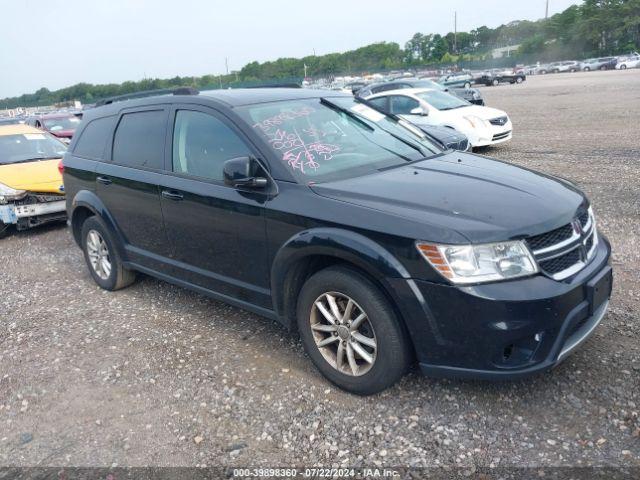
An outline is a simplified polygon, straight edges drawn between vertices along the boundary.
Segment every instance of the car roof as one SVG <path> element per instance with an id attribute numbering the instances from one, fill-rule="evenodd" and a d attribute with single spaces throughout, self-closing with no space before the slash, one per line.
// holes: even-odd
<path id="1" fill-rule="evenodd" d="M 232 107 L 254 104 L 289 100 L 304 99 L 326 97 L 352 97 L 352 95 L 335 91 L 314 89 L 288 88 L 245 88 L 241 89 L 212 90 L 200 92 L 200 95 L 214 99 L 227 104 Z"/>
<path id="2" fill-rule="evenodd" d="M 13 124 L 11 125 L 0 125 L 0 136 L 16 135 L 21 134 L 31 134 L 29 133 L 43 134 L 42 130 L 36 128 L 25 124 Z"/>
<path id="3" fill-rule="evenodd" d="M 434 88 L 427 88 L 421 87 L 423 88 L 406 88 L 394 90 L 390 90 L 378 93 L 373 96 L 387 96 L 390 94 L 409 94 L 414 95 L 418 93 L 429 92 L 437 92 L 448 93 Z"/>
<path id="4" fill-rule="evenodd" d="M 248 105 L 289 100 L 308 99 L 326 97 L 340 97 L 353 98 L 353 95 L 337 91 L 300 88 L 275 88 L 259 88 L 225 89 L 203 91 L 196 94 L 162 94 L 138 98 L 124 99 L 86 110 L 83 117 L 88 121 L 105 116 L 116 115 L 123 109 L 182 102 L 198 103 L 197 99 L 209 99 L 218 103 L 222 103 L 231 108 Z"/>

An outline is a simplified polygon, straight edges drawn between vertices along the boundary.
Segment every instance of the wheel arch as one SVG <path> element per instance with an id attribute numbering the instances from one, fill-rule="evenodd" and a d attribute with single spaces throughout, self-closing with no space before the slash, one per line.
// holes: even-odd
<path id="1" fill-rule="evenodd" d="M 354 269 L 374 283 L 387 298 L 404 328 L 406 327 L 395 298 L 385 280 L 390 277 L 401 278 L 410 278 L 408 271 L 391 253 L 378 243 L 360 234 L 346 230 L 331 228 L 320 228 L 300 232 L 287 241 L 280 249 L 276 255 L 271 268 L 271 286 L 274 308 L 280 322 L 288 329 L 295 330 L 297 297 L 305 281 L 316 272 L 333 265 L 341 265 Z"/>
<path id="2" fill-rule="evenodd" d="M 70 216 L 70 222 L 74 239 L 79 246 L 81 245 L 81 238 L 80 238 L 83 222 L 88 218 L 95 215 L 101 218 L 106 224 L 115 238 L 118 250 L 121 255 L 124 253 L 122 237 L 113 218 L 102 201 L 94 192 L 86 190 L 82 190 L 77 193 L 72 202 L 72 208 Z"/>

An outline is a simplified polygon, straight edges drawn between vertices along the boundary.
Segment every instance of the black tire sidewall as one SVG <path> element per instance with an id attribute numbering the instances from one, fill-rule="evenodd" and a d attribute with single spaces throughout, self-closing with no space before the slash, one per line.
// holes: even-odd
<path id="1" fill-rule="evenodd" d="M 96 216 L 91 216 L 83 223 L 81 232 L 82 248 L 86 264 L 93 279 L 101 288 L 108 290 L 114 290 L 116 286 L 118 278 L 118 271 L 120 267 L 120 259 L 110 232 L 108 228 L 100 218 Z M 86 243 L 88 233 L 92 230 L 98 231 L 107 245 L 112 268 L 109 277 L 105 279 L 100 278 L 96 273 L 89 260 Z"/>
<path id="2" fill-rule="evenodd" d="M 318 272 L 307 281 L 301 291 L 298 301 L 297 314 L 298 330 L 306 351 L 315 365 L 325 377 L 340 388 L 361 395 L 368 395 L 384 390 L 399 380 L 406 370 L 410 359 L 409 343 L 403 329 L 385 296 L 368 278 L 358 272 L 347 267 L 334 267 Z M 376 360 L 372 368 L 362 376 L 352 376 L 339 372 L 325 360 L 315 343 L 310 325 L 309 317 L 312 305 L 319 296 L 330 291 L 340 292 L 350 297 L 364 309 L 375 332 L 377 344 Z"/>

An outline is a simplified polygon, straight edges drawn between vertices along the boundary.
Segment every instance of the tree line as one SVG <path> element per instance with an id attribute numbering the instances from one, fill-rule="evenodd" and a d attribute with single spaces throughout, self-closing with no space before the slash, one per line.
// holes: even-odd
<path id="1" fill-rule="evenodd" d="M 572 6 L 560 13 L 537 21 L 515 21 L 493 29 L 483 26 L 468 32 L 449 33 L 445 35 L 416 33 L 402 48 L 397 43 L 389 42 L 376 43 L 346 52 L 299 58 L 284 58 L 260 63 L 255 61 L 244 66 L 240 71 L 227 75 L 207 75 L 200 77 L 176 77 L 168 79 L 145 79 L 137 82 L 129 81 L 119 84 L 96 85 L 81 83 L 55 91 L 42 88 L 34 93 L 0 100 L 0 109 L 27 106 L 49 105 L 74 100 L 91 103 L 103 98 L 149 90 L 188 86 L 204 89 L 243 86 L 281 79 L 302 79 L 305 71 L 309 77 L 330 77 L 339 75 L 433 66 L 478 65 L 491 63 L 493 49 L 508 46 L 519 45 L 518 51 L 502 62 L 503 66 L 535 61 L 544 62 L 565 59 L 579 59 L 587 57 L 620 54 L 640 50 L 640 0 L 584 0 L 582 4 Z"/>

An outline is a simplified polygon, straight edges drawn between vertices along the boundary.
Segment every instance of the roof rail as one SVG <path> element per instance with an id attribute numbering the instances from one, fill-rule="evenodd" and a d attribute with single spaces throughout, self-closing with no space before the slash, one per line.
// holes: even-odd
<path id="1" fill-rule="evenodd" d="M 302 88 L 300 84 L 292 82 L 287 82 L 289 83 L 274 83 L 257 85 L 245 87 L 239 87 L 242 88 L 247 88 L 251 89 L 262 88 Z"/>
<path id="2" fill-rule="evenodd" d="M 162 95 L 197 95 L 200 93 L 197 89 L 190 87 L 177 87 L 179 88 L 149 90 L 130 93 L 111 97 L 97 101 L 95 107 L 111 104 L 117 102 L 148 97 Z"/>

